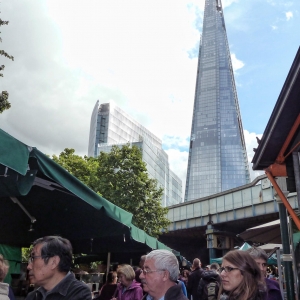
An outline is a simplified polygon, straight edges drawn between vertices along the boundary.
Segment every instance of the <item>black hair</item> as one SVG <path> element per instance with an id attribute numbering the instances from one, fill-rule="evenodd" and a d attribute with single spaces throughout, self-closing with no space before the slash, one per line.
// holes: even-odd
<path id="1" fill-rule="evenodd" d="M 36 240 L 33 242 L 33 246 L 35 246 L 39 244 L 43 244 L 41 248 L 41 255 L 45 263 L 46 264 L 47 264 L 50 257 L 59 256 L 60 260 L 58 267 L 59 272 L 69 272 L 72 264 L 72 246 L 69 240 L 66 239 L 59 236 L 45 236 L 47 237 L 40 238 Z"/>

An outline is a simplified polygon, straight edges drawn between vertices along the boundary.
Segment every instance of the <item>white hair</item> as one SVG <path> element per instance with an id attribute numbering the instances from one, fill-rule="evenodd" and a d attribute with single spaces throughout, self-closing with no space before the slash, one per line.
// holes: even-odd
<path id="1" fill-rule="evenodd" d="M 167 250 L 153 250 L 146 256 L 146 260 L 150 259 L 154 259 L 154 264 L 156 269 L 166 270 L 168 271 L 170 275 L 169 277 L 171 281 L 177 281 L 179 273 L 179 266 L 178 261 L 175 255 L 171 252 Z"/>

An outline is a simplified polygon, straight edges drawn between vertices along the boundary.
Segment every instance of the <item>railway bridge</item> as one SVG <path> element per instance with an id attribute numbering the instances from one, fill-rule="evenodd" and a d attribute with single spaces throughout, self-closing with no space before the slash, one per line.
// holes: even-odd
<path id="1" fill-rule="evenodd" d="M 169 207 L 168 217 L 171 222 L 168 228 L 168 232 L 163 234 L 160 238 L 160 240 L 178 251 L 189 260 L 199 256 L 204 263 L 209 263 L 209 254 L 211 257 L 219 257 L 224 255 L 228 250 L 240 245 L 244 242 L 237 235 L 249 228 L 279 219 L 279 215 L 278 204 L 276 198 L 276 192 L 266 175 L 261 175 L 254 180 L 249 184 L 207 197 L 186 202 Z M 297 195 L 295 192 L 288 194 L 287 198 L 292 208 L 297 210 L 298 206 Z M 266 235 L 266 244 L 269 238 Z"/>

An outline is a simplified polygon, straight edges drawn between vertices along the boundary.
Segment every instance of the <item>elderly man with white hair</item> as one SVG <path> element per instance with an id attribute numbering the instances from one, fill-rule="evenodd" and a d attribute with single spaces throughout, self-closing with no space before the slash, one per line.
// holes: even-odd
<path id="1" fill-rule="evenodd" d="M 144 290 L 147 294 L 142 298 L 145 300 L 158 300 L 162 299 L 167 300 L 189 300 L 184 295 L 182 291 L 182 283 L 178 282 L 179 268 L 178 261 L 175 255 L 171 252 L 167 250 L 154 250 L 147 255 L 145 260 L 144 267 L 140 275 L 140 277 Z"/>

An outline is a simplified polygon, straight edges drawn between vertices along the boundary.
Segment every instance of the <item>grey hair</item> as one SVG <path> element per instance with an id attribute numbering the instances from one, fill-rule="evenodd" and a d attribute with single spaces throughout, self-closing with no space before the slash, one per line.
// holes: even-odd
<path id="1" fill-rule="evenodd" d="M 268 260 L 268 256 L 264 250 L 256 247 L 253 247 L 246 250 L 254 259 L 262 259 L 267 262 Z"/>
<path id="2" fill-rule="evenodd" d="M 155 260 L 154 261 L 155 268 L 158 269 L 166 270 L 170 273 L 169 277 L 171 281 L 177 281 L 179 273 L 179 266 L 178 261 L 175 255 L 171 252 L 167 250 L 153 250 L 146 256 L 146 260 L 151 259 Z"/>

